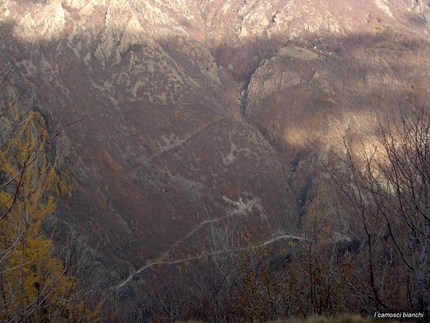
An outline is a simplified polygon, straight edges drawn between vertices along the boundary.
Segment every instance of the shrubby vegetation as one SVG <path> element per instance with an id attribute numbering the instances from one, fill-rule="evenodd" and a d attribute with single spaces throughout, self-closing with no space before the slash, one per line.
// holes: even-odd
<path id="1" fill-rule="evenodd" d="M 159 260 L 148 264 L 138 275 L 134 274 L 99 293 L 90 285 L 82 285 L 89 278 L 80 276 L 86 258 L 76 254 L 76 247 L 64 240 L 60 249 L 43 228 L 44 221 L 56 208 L 54 195 L 70 195 L 75 186 L 73 170 L 67 168 L 59 175 L 55 169 L 55 160 L 49 150 L 59 132 L 48 128 L 43 117 L 33 109 L 21 106 L 12 81 L 9 87 L 2 83 L 3 102 L 0 114 L 0 316 L 6 322 L 144 322 L 201 320 L 207 322 L 278 322 L 291 317 L 301 318 L 312 316 L 306 322 L 362 322 L 371 321 L 357 316 L 348 316 L 332 319 L 317 315 L 339 316 L 343 313 L 354 313 L 372 317 L 377 313 L 420 313 L 422 321 L 429 320 L 430 296 L 430 121 L 423 109 L 379 124 L 380 141 L 374 145 L 344 140 L 346 154 L 338 157 L 338 167 L 331 170 L 331 179 L 345 198 L 332 205 L 326 191 L 315 186 L 312 202 L 306 203 L 299 229 L 293 235 L 287 234 L 249 247 L 249 233 L 241 217 L 226 217 L 225 221 L 211 221 L 205 252 L 189 256 L 185 259 Z"/>
<path id="2" fill-rule="evenodd" d="M 379 142 L 373 144 L 344 139 L 344 154 L 337 157 L 338 166 L 331 170 L 331 179 L 343 197 L 333 205 L 325 190 L 315 187 L 312 202 L 307 203 L 296 238 L 288 235 L 248 248 L 238 247 L 236 235 L 243 236 L 246 232 L 241 223 L 215 222 L 212 232 L 227 232 L 228 239 L 212 234 L 205 243 L 215 246 L 207 254 L 184 261 L 160 262 L 158 266 L 148 267 L 137 284 L 120 286 L 118 300 L 123 305 L 115 314 L 129 322 L 168 320 L 199 320 L 207 322 L 269 322 L 294 317 L 306 317 L 313 314 L 336 316 L 346 313 L 355 313 L 372 317 L 378 313 L 414 313 L 413 321 L 427 321 L 429 317 L 430 263 L 430 195 L 430 122 L 424 110 L 418 110 L 407 115 L 403 113 L 379 124 Z M 331 320 L 318 317 L 317 322 L 330 322 Z M 350 316 L 344 322 L 353 322 Z"/>

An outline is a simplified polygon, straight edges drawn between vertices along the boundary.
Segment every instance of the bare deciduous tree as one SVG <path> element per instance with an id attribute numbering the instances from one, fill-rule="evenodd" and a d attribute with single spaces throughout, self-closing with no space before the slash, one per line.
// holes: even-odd
<path id="1" fill-rule="evenodd" d="M 368 257 L 366 266 L 368 274 L 369 284 L 377 308 L 396 310 L 410 310 L 424 312 L 428 318 L 430 306 L 430 136 L 430 123 L 426 110 L 423 108 L 407 114 L 401 110 L 398 117 L 393 116 L 379 123 L 380 139 L 376 144 L 371 144 L 371 150 L 363 145 L 360 151 L 353 149 L 352 143 L 345 140 L 346 158 L 342 158 L 345 168 L 342 176 L 336 179 L 348 199 L 353 216 L 361 221 L 360 225 L 365 241 Z M 387 273 L 398 275 L 397 286 L 388 285 Z M 396 294 L 397 298 L 390 297 L 387 289 Z"/>

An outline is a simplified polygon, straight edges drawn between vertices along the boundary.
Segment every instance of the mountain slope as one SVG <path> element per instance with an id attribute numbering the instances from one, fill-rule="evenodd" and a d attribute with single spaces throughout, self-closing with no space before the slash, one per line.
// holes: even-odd
<path id="1" fill-rule="evenodd" d="M 165 3 L 158 1 L 80 0 L 20 1 L 5 0 L 1 7 L 1 60 L 5 70 L 15 63 L 13 73 L 18 89 L 31 88 L 23 96 L 45 115 L 52 113 L 56 129 L 89 115 L 85 120 L 65 129 L 56 144 L 58 167 L 68 165 L 74 169 L 79 186 L 74 196 L 62 202 L 70 204 L 69 211 L 58 215 L 62 220 L 76 227 L 89 228 L 106 247 L 104 257 L 112 262 L 125 261 L 119 271 L 128 272 L 129 266 L 141 266 L 149 258 L 176 258 L 194 252 L 209 243 L 207 223 L 221 223 L 233 217 L 243 222 L 251 232 L 253 242 L 281 233 L 299 231 L 298 223 L 318 191 L 332 191 L 327 169 L 335 165 L 334 151 L 341 150 L 341 135 L 371 138 L 376 125 L 375 118 L 398 106 L 407 108 L 423 105 L 429 80 L 428 29 L 429 10 L 426 3 L 419 1 L 357 1 L 353 2 L 315 1 L 172 1 Z M 239 239 L 238 245 L 248 243 Z"/>

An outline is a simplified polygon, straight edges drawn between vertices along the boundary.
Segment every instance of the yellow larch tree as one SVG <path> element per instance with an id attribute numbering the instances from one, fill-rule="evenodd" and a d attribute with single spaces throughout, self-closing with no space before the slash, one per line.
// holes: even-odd
<path id="1" fill-rule="evenodd" d="M 68 266 L 54 256 L 54 244 L 42 229 L 42 221 L 55 210 L 55 202 L 50 190 L 58 179 L 53 166 L 47 159 L 46 149 L 52 142 L 43 126 L 36 121 L 44 119 L 36 111 L 20 109 L 16 95 L 1 107 L 0 118 L 0 322 L 85 322 L 98 321 L 100 305 L 89 308 L 83 291 L 79 288 L 75 277 L 68 275 Z"/>

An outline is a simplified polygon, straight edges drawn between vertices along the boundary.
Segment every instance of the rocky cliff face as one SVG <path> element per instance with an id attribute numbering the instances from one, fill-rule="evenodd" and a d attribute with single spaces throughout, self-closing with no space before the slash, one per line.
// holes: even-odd
<path id="1" fill-rule="evenodd" d="M 85 120 L 64 129 L 56 144 L 59 167 L 67 164 L 75 170 L 79 187 L 74 196 L 68 200 L 70 212 L 59 214 L 62 219 L 76 227 L 84 227 L 94 232 L 107 248 L 106 257 L 113 261 L 123 260 L 138 266 L 150 258 L 181 256 L 206 243 L 208 232 L 204 223 L 220 223 L 226 219 L 239 218 L 249 229 L 254 241 L 282 232 L 298 230 L 299 219 L 310 206 L 316 193 L 332 190 L 328 169 L 335 166 L 333 152 L 341 150 L 341 135 L 371 138 L 375 128 L 377 114 L 382 115 L 397 107 L 408 108 L 423 105 L 429 80 L 428 25 L 429 9 L 426 3 L 419 1 L 301 1 L 215 0 L 207 1 L 71 0 L 21 1 L 5 0 L 0 5 L 0 24 L 2 74 L 16 62 L 12 74 L 19 89 L 30 88 L 25 95 L 45 114 L 51 113 L 58 128 L 89 115 Z"/>

